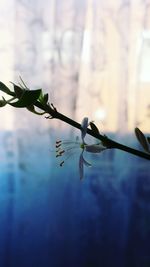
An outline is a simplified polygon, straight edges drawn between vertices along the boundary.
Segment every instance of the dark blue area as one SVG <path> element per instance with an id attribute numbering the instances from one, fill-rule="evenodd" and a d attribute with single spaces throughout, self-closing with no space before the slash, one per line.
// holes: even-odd
<path id="1" fill-rule="evenodd" d="M 86 169 L 84 181 L 79 181 L 78 164 L 78 159 L 68 161 L 63 168 L 58 168 L 55 161 L 48 167 L 41 158 L 40 164 L 37 162 L 39 170 L 39 175 L 29 172 L 21 163 L 16 176 L 10 170 L 1 175 L 1 180 L 6 181 L 1 188 L 0 229 L 0 267 L 80 267 L 150 267 L 150 261 L 150 166 L 149 162 L 127 154 L 122 152 L 107 151 L 95 158 L 92 156 L 90 160 L 94 166 L 90 169 Z"/>

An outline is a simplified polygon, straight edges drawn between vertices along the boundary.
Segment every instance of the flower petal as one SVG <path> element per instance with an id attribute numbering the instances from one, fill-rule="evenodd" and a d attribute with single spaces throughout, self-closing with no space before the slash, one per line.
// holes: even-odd
<path id="1" fill-rule="evenodd" d="M 88 122 L 88 118 L 86 117 L 82 120 L 81 127 L 81 137 L 84 144 L 84 139 L 87 132 Z"/>
<path id="2" fill-rule="evenodd" d="M 83 158 L 83 162 L 85 166 L 89 167 L 93 166 L 91 164 L 84 159 L 84 156 Z"/>
<path id="3" fill-rule="evenodd" d="M 84 151 L 82 151 L 82 153 L 80 155 L 79 162 L 79 166 L 80 180 L 83 179 L 84 175 L 84 165 L 88 167 L 91 167 L 92 165 L 84 159 L 83 155 Z"/>
<path id="4" fill-rule="evenodd" d="M 79 170 L 80 176 L 80 180 L 83 179 L 84 173 L 83 159 L 83 151 L 80 155 L 79 162 Z"/>
<path id="5" fill-rule="evenodd" d="M 92 153 L 99 153 L 106 149 L 106 147 L 105 147 L 101 144 L 95 144 L 93 145 L 85 145 L 85 151 Z"/>

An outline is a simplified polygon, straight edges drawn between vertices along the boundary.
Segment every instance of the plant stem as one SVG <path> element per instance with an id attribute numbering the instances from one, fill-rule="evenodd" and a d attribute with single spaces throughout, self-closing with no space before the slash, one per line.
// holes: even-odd
<path id="1" fill-rule="evenodd" d="M 145 159 L 150 160 L 150 154 L 140 151 L 124 145 L 112 140 L 107 137 L 100 134 L 96 133 L 92 130 L 88 128 L 87 131 L 88 134 L 102 141 L 105 146 L 110 149 L 118 149 L 123 151 L 134 155 Z M 58 119 L 80 130 L 81 130 L 81 124 L 69 118 L 61 113 L 60 113 L 55 109 L 51 108 L 50 105 L 46 105 L 44 106 L 39 102 L 37 101 L 34 105 L 43 110 L 52 116 L 52 118 Z"/>

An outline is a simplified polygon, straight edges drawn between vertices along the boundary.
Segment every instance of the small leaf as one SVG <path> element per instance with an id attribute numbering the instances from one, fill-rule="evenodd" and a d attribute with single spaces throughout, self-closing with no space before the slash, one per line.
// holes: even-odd
<path id="1" fill-rule="evenodd" d="M 27 107 L 28 110 L 33 113 L 38 115 L 42 115 L 46 113 L 45 111 L 43 112 L 37 112 L 35 109 L 34 105 L 31 105 Z"/>
<path id="2" fill-rule="evenodd" d="M 29 89 L 23 80 L 21 76 L 19 76 L 20 79 L 22 83 L 21 87 L 24 89 L 29 90 Z M 23 85 L 23 86 L 22 87 L 22 85 Z"/>
<path id="3" fill-rule="evenodd" d="M 16 96 L 18 96 L 16 97 L 20 99 L 23 94 L 25 91 L 25 90 L 20 87 L 19 86 L 14 84 L 14 90 Z"/>
<path id="4" fill-rule="evenodd" d="M 48 99 L 48 94 L 44 94 L 44 96 L 42 90 L 41 93 L 38 100 L 39 100 L 41 104 L 45 105 L 47 103 Z"/>
<path id="5" fill-rule="evenodd" d="M 0 100 L 0 107 L 2 107 L 6 105 L 8 103 L 4 100 L 6 99 L 2 100 Z"/>
<path id="6" fill-rule="evenodd" d="M 45 105 L 48 101 L 48 93 L 44 94 L 44 99 Z"/>
<path id="7" fill-rule="evenodd" d="M 90 122 L 90 126 L 93 132 L 97 134 L 101 134 L 100 133 L 96 125 L 92 122 Z"/>
<path id="8" fill-rule="evenodd" d="M 44 98 L 44 96 L 42 91 L 42 89 L 38 100 L 42 103 Z"/>
<path id="9" fill-rule="evenodd" d="M 14 96 L 14 92 L 10 91 L 10 90 L 4 83 L 0 82 L 0 90 L 9 95 L 10 95 Z"/>
<path id="10" fill-rule="evenodd" d="M 147 140 L 145 136 L 140 129 L 136 127 L 135 130 L 135 134 L 138 140 L 142 146 L 145 150 L 145 151 L 149 152 L 149 148 Z"/>
<path id="11" fill-rule="evenodd" d="M 13 103 L 8 103 L 12 106 L 18 108 L 22 108 L 27 107 L 34 104 L 38 99 L 41 93 L 41 89 L 36 89 L 38 90 L 25 90 L 22 96 L 17 102 Z"/>

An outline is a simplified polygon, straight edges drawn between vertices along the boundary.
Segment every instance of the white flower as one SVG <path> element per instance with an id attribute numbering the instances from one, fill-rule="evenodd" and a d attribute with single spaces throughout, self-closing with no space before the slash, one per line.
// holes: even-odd
<path id="1" fill-rule="evenodd" d="M 92 153 L 99 153 L 106 149 L 107 148 L 102 145 L 102 142 L 97 142 L 99 143 L 90 145 L 86 144 L 84 139 L 86 135 L 88 126 L 89 125 L 88 123 L 88 119 L 89 118 L 85 117 L 82 122 L 81 125 L 81 132 L 82 144 L 80 146 L 82 149 L 82 151 L 80 155 L 79 162 L 80 179 L 82 179 L 84 175 L 84 165 L 90 167 L 91 167 L 91 164 L 86 161 L 83 156 L 84 151 L 86 151 Z"/>
<path id="2" fill-rule="evenodd" d="M 105 145 L 104 147 L 102 143 L 103 142 L 97 142 L 99 143 L 88 145 L 90 144 L 86 144 L 85 140 L 86 132 L 87 134 L 88 123 L 88 119 L 89 118 L 85 117 L 82 122 L 81 125 L 81 138 L 82 142 L 79 142 L 78 139 L 75 141 L 74 142 L 69 140 L 70 141 L 56 141 L 56 157 L 59 157 L 66 153 L 67 153 L 67 155 L 66 160 L 76 152 L 75 149 L 79 149 L 80 148 L 82 150 L 79 158 L 79 167 L 80 179 L 83 179 L 84 175 L 84 166 L 86 166 L 91 167 L 92 165 L 84 159 L 83 155 L 85 151 L 91 153 L 99 153 L 106 149 Z M 60 166 L 62 166 L 64 164 L 65 160 L 63 160 L 62 162 L 61 160 Z"/>

